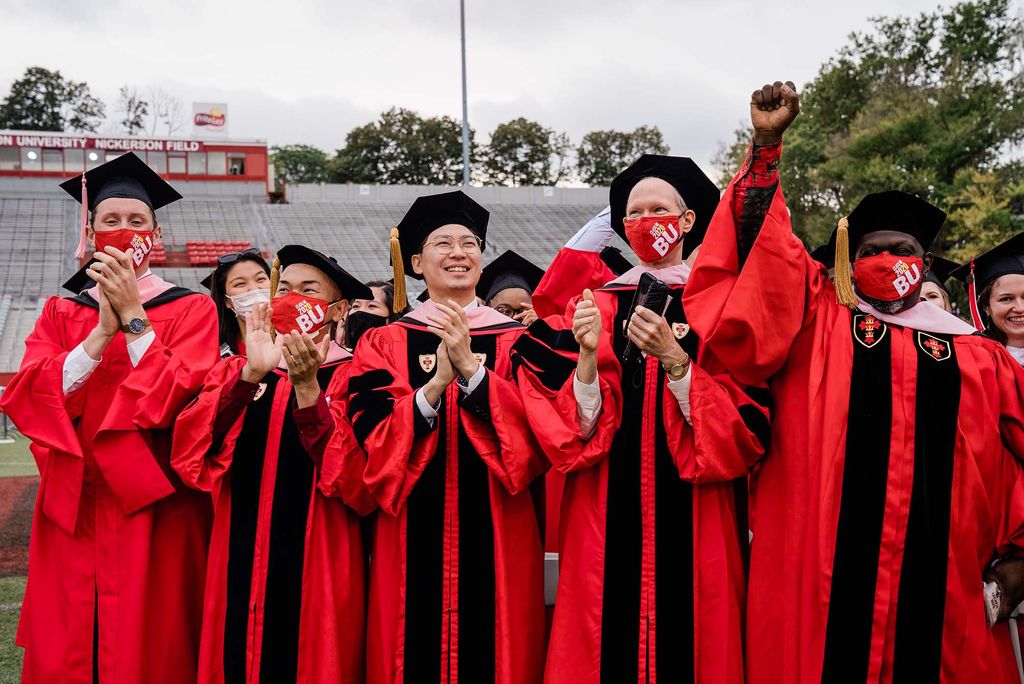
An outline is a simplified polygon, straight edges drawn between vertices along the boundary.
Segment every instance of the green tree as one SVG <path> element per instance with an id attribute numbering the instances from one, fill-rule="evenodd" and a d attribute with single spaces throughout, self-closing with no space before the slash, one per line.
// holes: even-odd
<path id="1" fill-rule="evenodd" d="M 482 156 L 482 169 L 485 183 L 492 185 L 522 186 L 527 185 L 553 185 L 569 176 L 568 154 L 572 149 L 568 136 L 545 127 L 536 122 L 521 117 L 497 126 L 492 133 L 490 142 Z"/>
<path id="2" fill-rule="evenodd" d="M 327 153 L 313 146 L 297 144 L 271 148 L 271 158 L 277 178 L 289 183 L 320 183 L 327 181 Z"/>
<path id="3" fill-rule="evenodd" d="M 135 135 L 142 132 L 145 127 L 145 119 L 149 112 L 149 104 L 139 95 L 137 90 L 124 85 L 119 89 L 119 112 L 123 117 L 120 122 L 121 127 L 125 130 L 128 135 Z"/>
<path id="4" fill-rule="evenodd" d="M 667 154 L 669 150 L 659 129 L 655 126 L 640 126 L 631 132 L 627 131 L 606 130 L 592 131 L 584 135 L 577 149 L 576 170 L 581 180 L 590 185 L 599 186 L 608 185 L 619 172 L 644 153 Z"/>
<path id="5" fill-rule="evenodd" d="M 29 67 L 23 76 L 12 84 L 10 91 L 0 105 L 0 128 L 53 131 L 82 131 L 95 132 L 105 113 L 105 106 L 100 100 L 93 96 L 85 82 L 76 82 L 64 78 L 59 71 L 51 71 L 41 67 Z"/>
<path id="6" fill-rule="evenodd" d="M 867 193 L 893 188 L 915 193 L 952 212 L 935 251 L 963 257 L 1021 230 L 1020 216 L 997 208 L 1011 204 L 1013 183 L 1002 182 L 1003 167 L 1014 160 L 1008 155 L 1024 138 L 1024 79 L 1022 41 L 1024 20 L 1010 10 L 1009 0 L 978 0 L 910 18 L 874 18 L 872 32 L 851 34 L 849 42 L 821 67 L 817 77 L 801 91 L 801 113 L 787 134 L 781 176 L 796 230 L 811 246 L 823 242 L 836 224 Z M 718 166 L 726 180 L 738 169 L 750 140 L 749 126 L 743 126 L 717 156 Z M 967 207 L 972 204 L 989 218 L 981 222 Z"/>
<path id="7" fill-rule="evenodd" d="M 447 116 L 423 118 L 416 112 L 400 108 L 393 108 L 381 114 L 380 119 L 351 130 L 346 137 L 346 143 L 328 163 L 328 176 L 332 182 L 355 183 L 455 185 L 462 183 L 462 166 L 461 122 Z"/>

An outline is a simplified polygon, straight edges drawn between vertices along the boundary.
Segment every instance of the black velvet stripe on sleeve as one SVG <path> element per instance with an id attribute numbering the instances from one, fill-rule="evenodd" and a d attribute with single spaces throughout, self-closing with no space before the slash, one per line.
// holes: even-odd
<path id="1" fill-rule="evenodd" d="M 268 437 L 268 430 L 276 386 L 282 377 L 271 372 L 266 376 L 267 388 L 263 395 L 247 407 L 242 427 L 234 448 L 235 457 L 228 475 L 231 497 L 224 635 L 224 679 L 227 684 L 246 682 L 246 665 L 248 624 L 257 520 L 264 461 Z"/>
<path id="2" fill-rule="evenodd" d="M 950 337 L 917 333 L 918 367 L 915 425 L 914 473 L 905 547 L 900 576 L 894 656 L 894 681 L 939 681 L 941 661 L 949 547 L 950 512 L 961 385 L 961 378 L 954 346 Z"/>
<path id="3" fill-rule="evenodd" d="M 377 390 L 387 386 L 394 382 L 394 376 L 387 369 L 374 369 L 358 375 L 352 376 L 349 381 L 349 393 L 358 393 L 364 391 Z"/>
<path id="4" fill-rule="evenodd" d="M 891 334 L 887 329 L 869 347 L 856 337 L 856 328 L 864 317 L 855 314 L 852 318 L 854 340 L 844 466 L 825 642 L 822 682 L 862 682 L 867 680 L 878 564 L 886 496 L 892 421 Z"/>
<path id="5" fill-rule="evenodd" d="M 551 349 L 564 352 L 579 353 L 579 346 L 574 337 L 571 330 L 563 329 L 553 329 L 544 319 L 539 319 L 532 324 L 528 329 L 528 337 L 538 340 L 546 346 Z"/>
<path id="6" fill-rule="evenodd" d="M 513 369 L 516 374 L 524 366 L 539 379 L 544 386 L 550 390 L 555 391 L 560 390 L 576 369 L 576 361 L 560 354 L 534 339 L 527 334 L 519 337 L 513 346 L 512 351 Z"/>
<path id="7" fill-rule="evenodd" d="M 349 419 L 352 421 L 354 434 L 361 447 L 366 439 L 375 427 L 391 413 L 394 403 L 394 397 L 382 388 L 392 384 L 395 378 L 388 370 L 376 369 L 351 378 L 349 382 L 350 400 L 347 409 Z"/>
<path id="8" fill-rule="evenodd" d="M 365 441 L 374 428 L 382 422 L 393 410 L 394 400 L 391 394 L 382 390 L 366 391 L 353 395 L 349 408 L 349 415 L 352 422 L 353 432 L 361 447 Z"/>

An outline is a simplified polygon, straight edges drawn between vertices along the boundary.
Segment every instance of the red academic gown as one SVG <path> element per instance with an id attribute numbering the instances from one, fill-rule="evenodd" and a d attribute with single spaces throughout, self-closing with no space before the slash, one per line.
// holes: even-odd
<path id="1" fill-rule="evenodd" d="M 358 516 L 339 500 L 326 497 L 318 491 L 319 465 L 335 427 L 324 392 L 315 406 L 297 410 L 293 390 L 285 370 L 275 369 L 257 386 L 239 379 L 246 358 L 236 355 L 222 360 L 208 375 L 199 398 L 183 411 L 175 427 L 172 465 L 188 485 L 213 494 L 215 512 L 208 573 L 198 682 L 363 682 L 364 676 L 365 564 Z M 323 364 L 317 375 L 322 389 L 344 378 L 350 366 L 349 358 Z"/>
<path id="2" fill-rule="evenodd" d="M 747 541 L 745 468 L 762 456 L 767 427 L 767 410 L 726 377 L 708 372 L 712 359 L 691 366 L 691 424 L 686 422 L 657 359 L 650 356 L 624 372 L 619 359 L 626 340 L 624 331 L 635 290 L 626 273 L 622 283 L 614 282 L 594 292 L 605 330 L 598 352 L 602 410 L 594 435 L 587 441 L 580 439 L 572 379 L 578 348 L 570 331 L 575 300 L 564 317 L 537 321 L 515 347 L 521 383 L 531 415 L 548 416 L 536 422 L 538 435 L 555 469 L 567 475 L 560 520 L 560 577 L 545 677 L 547 682 L 743 681 L 742 630 L 745 550 Z M 666 316 L 684 349 L 697 360 L 699 341 L 689 331 L 680 301 L 686 268 L 670 269 L 678 278 Z M 714 450 L 727 452 L 710 463 L 728 462 L 741 473 L 736 481 L 694 485 L 689 481 L 722 480 L 714 465 L 698 468 Z"/>
<path id="3" fill-rule="evenodd" d="M 562 315 L 572 300 L 576 298 L 587 288 L 596 289 L 613 280 L 616 274 L 600 259 L 600 253 L 566 248 L 561 248 L 531 295 L 535 313 L 541 318 Z M 565 484 L 565 474 L 557 469 L 551 468 L 544 477 L 544 551 L 558 554 L 560 550 L 558 545 L 561 505 Z"/>
<path id="4" fill-rule="evenodd" d="M 543 662 L 544 615 L 542 554 L 538 525 L 527 486 L 546 467 L 511 377 L 510 346 L 525 328 L 485 306 L 469 311 L 473 350 L 487 370 L 485 381 L 466 397 L 454 382 L 447 389 L 432 428 L 415 405 L 414 392 L 432 377 L 439 339 L 426 328 L 424 315 L 434 307 L 429 301 L 396 323 L 368 331 L 357 347 L 350 384 L 349 418 L 368 459 L 363 478 L 380 507 L 372 549 L 367 649 L 369 683 L 420 682 L 530 684 L 540 681 Z"/>
<path id="5" fill-rule="evenodd" d="M 217 356 L 215 307 L 208 297 L 172 287 L 143 304 L 156 337 L 135 368 L 130 364 L 124 335 L 119 333 L 104 351 L 101 361 L 80 389 L 65 397 L 61 373 L 67 356 L 98 324 L 98 304 L 86 293 L 70 299 L 50 298 L 28 339 L 22 366 L 4 393 L 2 407 L 28 438 L 42 478 L 33 518 L 28 581 L 16 642 L 25 649 L 23 682 L 93 682 L 95 666 L 100 682 L 179 682 L 195 680 L 210 513 L 207 499 L 184 486 L 169 467 L 170 427 L 181 408 L 193 397 Z M 98 646 L 98 664 L 92 657 Z"/>
<path id="6" fill-rule="evenodd" d="M 1013 359 L 997 343 L 979 336 L 920 331 L 841 306 L 823 268 L 810 258 L 792 232 L 782 193 L 774 184 L 751 192 L 748 187 L 773 174 L 779 150 L 760 148 L 724 196 L 704 242 L 684 299 L 692 324 L 706 344 L 741 382 L 770 380 L 773 407 L 771 445 L 752 484 L 753 535 L 748 596 L 747 678 L 751 682 L 857 681 L 1002 682 L 995 637 L 986 628 L 981 574 L 994 555 L 1018 552 L 1024 497 L 1017 458 L 1024 457 L 1024 420 L 1021 387 Z M 763 225 L 747 216 L 768 207 Z"/>

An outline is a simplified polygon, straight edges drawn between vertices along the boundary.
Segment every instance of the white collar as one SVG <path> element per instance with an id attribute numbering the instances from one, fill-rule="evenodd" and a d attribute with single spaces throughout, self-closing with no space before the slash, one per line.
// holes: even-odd
<path id="1" fill-rule="evenodd" d="M 1006 349 L 1017 362 L 1023 366 L 1024 366 L 1024 347 L 1017 347 L 1006 345 Z"/>

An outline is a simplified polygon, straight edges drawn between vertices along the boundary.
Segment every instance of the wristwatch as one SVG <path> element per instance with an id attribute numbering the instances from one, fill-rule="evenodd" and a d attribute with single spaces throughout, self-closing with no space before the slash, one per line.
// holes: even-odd
<path id="1" fill-rule="evenodd" d="M 686 357 L 684 360 L 671 366 L 663 366 L 663 367 L 671 381 L 678 381 L 684 377 L 690 365 L 690 358 Z"/>
<path id="2" fill-rule="evenodd" d="M 126 325 L 122 325 L 121 329 L 123 333 L 139 334 L 143 332 L 146 328 L 150 326 L 148 319 L 136 318 L 132 318 Z"/>

